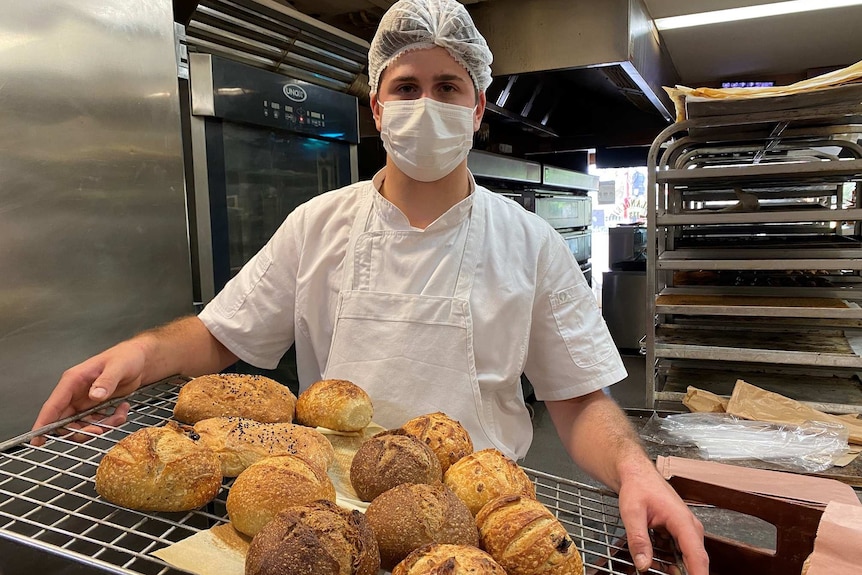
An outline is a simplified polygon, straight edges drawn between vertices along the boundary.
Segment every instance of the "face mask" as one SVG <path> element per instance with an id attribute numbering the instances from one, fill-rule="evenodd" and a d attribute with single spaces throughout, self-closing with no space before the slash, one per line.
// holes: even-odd
<path id="1" fill-rule="evenodd" d="M 398 168 L 411 178 L 419 181 L 428 182 L 439 180 L 453 171 L 466 157 L 472 147 L 474 108 L 444 103 L 426 97 L 414 100 L 398 100 L 382 103 L 381 136 L 385 149 Z"/>

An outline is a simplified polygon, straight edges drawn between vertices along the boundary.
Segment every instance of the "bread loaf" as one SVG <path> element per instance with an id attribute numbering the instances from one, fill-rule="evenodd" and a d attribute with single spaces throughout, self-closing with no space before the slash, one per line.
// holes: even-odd
<path id="1" fill-rule="evenodd" d="M 297 456 L 287 455 L 263 459 L 251 465 L 237 477 L 228 494 L 226 506 L 231 523 L 237 531 L 253 537 L 282 510 L 291 506 L 306 504 L 318 500 L 335 501 L 335 490 L 325 471 Z"/>
<path id="2" fill-rule="evenodd" d="M 581 575 L 583 571 L 582 557 L 563 526 L 544 505 L 534 499 L 513 495 L 493 499 L 483 507 L 476 518 L 482 547 L 511 575 Z"/>
<path id="3" fill-rule="evenodd" d="M 213 374 L 194 378 L 181 388 L 174 409 L 174 418 L 185 423 L 193 424 L 204 419 L 216 417 L 241 417 L 268 423 L 292 423 L 296 399 L 287 387 L 271 379 L 256 375 L 232 374 Z"/>
<path id="4" fill-rule="evenodd" d="M 440 463 L 442 472 L 446 472 L 451 465 L 463 457 L 473 452 L 473 444 L 468 432 L 460 423 L 441 412 L 436 412 L 414 418 L 405 423 L 402 427 L 406 432 L 428 445 L 437 457 Z"/>
<path id="5" fill-rule="evenodd" d="M 313 427 L 320 427 L 347 432 L 358 431 L 366 427 L 372 421 L 373 409 L 370 398 L 365 391 L 350 381 L 335 379 L 317 381 L 299 395 L 296 406 L 297 423 Z"/>
<path id="6" fill-rule="evenodd" d="M 366 511 L 366 516 L 376 536 L 381 558 L 381 566 L 389 571 L 413 550 L 430 543 L 445 543 L 478 546 L 478 535 L 474 519 L 467 508 L 451 491 L 441 484 L 434 485 L 422 484 L 402 484 L 381 494 L 372 501 Z"/>
<path id="7" fill-rule="evenodd" d="M 392 575 L 507 575 L 503 568 L 488 554 L 475 547 L 464 545 L 438 544 L 428 544 L 413 551 L 392 570 Z"/>
<path id="8" fill-rule="evenodd" d="M 328 501 L 318 501 L 302 506 L 289 507 L 282 511 L 253 538 L 246 556 L 245 575 L 378 575 L 380 561 L 376 541 L 365 517 L 358 511 L 347 511 Z"/>
<path id="9" fill-rule="evenodd" d="M 335 458 L 334 449 L 328 439 L 314 429 L 288 423 L 263 423 L 248 419 L 233 418 L 211 418 L 197 422 L 194 426 L 194 430 L 198 435 L 200 444 L 212 450 L 220 458 L 222 474 L 226 477 L 235 477 L 252 464 L 266 457 L 282 455 L 298 455 L 326 471 Z"/>
<path id="10" fill-rule="evenodd" d="M 352 460 L 350 470 L 350 481 L 361 501 L 371 501 L 383 492 L 403 483 L 441 483 L 442 473 L 436 455 L 429 447 L 414 437 L 399 429 L 381 432 L 364 442 L 356 452 Z"/>
<path id="11" fill-rule="evenodd" d="M 515 494 L 535 498 L 535 487 L 524 471 L 513 461 L 509 459 L 496 449 L 490 448 L 473 453 L 459 460 L 448 469 L 444 476 L 444 482 L 466 505 L 474 516 L 491 499 L 504 495 Z"/>
<path id="12" fill-rule="evenodd" d="M 169 422 L 166 426 L 140 429 L 121 440 L 103 456 L 96 471 L 95 486 L 97 493 L 106 500 L 121 506 L 142 511 L 184 511 L 197 508 L 214 499 L 220 488 L 222 480 L 218 458 L 208 449 L 199 445 L 191 439 L 173 422 Z"/>

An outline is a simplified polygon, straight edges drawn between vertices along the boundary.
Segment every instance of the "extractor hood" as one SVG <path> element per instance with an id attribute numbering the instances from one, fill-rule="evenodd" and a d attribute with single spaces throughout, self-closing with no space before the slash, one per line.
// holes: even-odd
<path id="1" fill-rule="evenodd" d="M 496 125 L 530 134 L 526 140 L 513 137 L 513 146 L 525 155 L 582 149 L 586 147 L 605 147 L 647 144 L 672 120 L 673 106 L 661 86 L 678 84 L 678 76 L 642 0 L 495 0 L 468 7 L 479 29 L 487 40 L 494 56 L 492 67 L 494 81 L 488 91 L 488 119 Z"/>

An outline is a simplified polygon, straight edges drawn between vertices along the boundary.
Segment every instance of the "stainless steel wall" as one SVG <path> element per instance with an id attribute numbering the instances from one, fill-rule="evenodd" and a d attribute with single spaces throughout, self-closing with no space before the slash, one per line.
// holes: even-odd
<path id="1" fill-rule="evenodd" d="M 41 404 L 66 368 L 140 330 L 193 311 L 180 137 L 171 0 L 30 0 L 4 3 L 0 27 L 0 440 L 29 430 Z"/>

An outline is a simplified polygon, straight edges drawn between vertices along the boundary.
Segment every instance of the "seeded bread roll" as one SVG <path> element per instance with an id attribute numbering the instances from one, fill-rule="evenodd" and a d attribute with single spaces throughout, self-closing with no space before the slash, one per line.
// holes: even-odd
<path id="1" fill-rule="evenodd" d="M 314 429 L 288 423 L 263 423 L 248 419 L 230 417 L 232 418 L 211 418 L 197 422 L 194 426 L 194 430 L 198 435 L 200 444 L 212 450 L 220 458 L 222 474 L 226 477 L 235 477 L 252 464 L 266 457 L 285 455 L 298 455 L 326 471 L 333 461 L 335 454 L 332 446 L 327 438 Z"/>
<path id="2" fill-rule="evenodd" d="M 214 453 L 189 438 L 175 423 L 169 422 L 166 426 L 141 429 L 122 439 L 103 456 L 96 471 L 95 486 L 97 493 L 106 500 L 121 506 L 142 511 L 159 511 L 170 512 L 191 510 L 200 507 L 215 498 L 221 486 L 222 478 L 218 459 Z"/>
<path id="3" fill-rule="evenodd" d="M 317 381 L 299 395 L 296 406 L 297 423 L 313 427 L 321 427 L 335 430 L 349 432 L 362 430 L 372 421 L 373 408 L 370 398 L 364 390 L 350 381 L 335 379 Z"/>
<path id="4" fill-rule="evenodd" d="M 375 537 L 363 514 L 358 511 L 347 511 L 328 501 L 318 501 L 302 506 L 290 507 L 282 511 L 253 538 L 246 556 L 245 575 L 378 575 L 380 562 Z"/>
<path id="5" fill-rule="evenodd" d="M 428 446 L 401 429 L 381 432 L 364 442 L 356 452 L 351 463 L 350 472 L 350 481 L 355 491 L 362 501 L 371 501 L 383 492 L 403 483 L 441 483 L 442 473 L 436 455 Z"/>
<path id="6" fill-rule="evenodd" d="M 381 566 L 389 571 L 413 550 L 430 543 L 445 543 L 478 546 L 478 535 L 474 519 L 467 508 L 451 491 L 441 484 L 434 485 L 422 484 L 402 484 L 374 498 L 368 507 L 365 514 L 376 536 L 381 558 Z"/>
<path id="7" fill-rule="evenodd" d="M 511 575 L 582 575 L 583 563 L 579 552 L 563 526 L 543 504 L 531 498 L 511 495 L 493 499 L 483 507 L 476 518 L 482 547 Z"/>
<path id="8" fill-rule="evenodd" d="M 474 517 L 484 505 L 493 498 L 508 494 L 523 495 L 535 499 L 535 487 L 527 475 L 519 466 L 496 449 L 490 448 L 473 453 L 461 459 L 451 466 L 444 475 L 444 483 L 467 505 Z"/>
<path id="9" fill-rule="evenodd" d="M 174 410 L 174 416 L 177 420 L 190 424 L 213 417 L 241 417 L 267 423 L 292 423 L 296 399 L 287 387 L 271 379 L 256 375 L 232 374 L 214 374 L 201 376 L 193 379 L 183 386 L 179 393 Z"/>
<path id="10" fill-rule="evenodd" d="M 262 459 L 245 470 L 237 477 L 228 494 L 226 506 L 231 523 L 236 530 L 253 537 L 282 510 L 288 507 L 305 504 L 318 500 L 326 500 L 334 502 L 336 495 L 334 487 L 325 471 L 297 456 L 287 455 Z"/>
<path id="11" fill-rule="evenodd" d="M 436 455 L 440 463 L 442 472 L 445 473 L 452 464 L 463 457 L 473 452 L 473 444 L 468 432 L 460 423 L 441 412 L 437 412 L 420 416 L 410 420 L 402 426 L 404 430 L 429 446 Z"/>
<path id="12" fill-rule="evenodd" d="M 412 552 L 392 570 L 392 575 L 507 575 L 503 568 L 488 554 L 475 547 L 464 545 L 438 544 L 431 544 L 420 547 Z"/>

